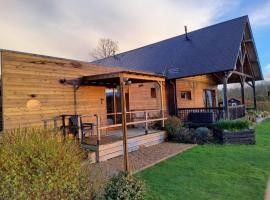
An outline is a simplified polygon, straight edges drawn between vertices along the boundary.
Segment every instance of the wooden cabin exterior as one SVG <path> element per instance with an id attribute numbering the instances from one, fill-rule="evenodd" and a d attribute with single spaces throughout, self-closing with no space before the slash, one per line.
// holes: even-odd
<path id="1" fill-rule="evenodd" d="M 190 108 L 207 107 L 211 106 L 212 107 L 216 107 L 217 105 L 217 88 L 217 84 L 213 78 L 213 77 L 205 75 L 200 75 L 202 76 L 197 76 L 193 77 L 178 79 L 176 81 L 176 87 L 177 107 L 180 108 Z M 207 93 L 210 92 L 212 98 L 210 103 L 208 99 L 207 98 Z"/>
<path id="2" fill-rule="evenodd" d="M 184 121 L 188 120 L 189 113 L 211 112 L 216 120 L 222 118 L 231 119 L 242 117 L 245 112 L 245 95 L 244 86 L 247 85 L 253 88 L 254 102 L 254 109 L 256 109 L 256 98 L 255 81 L 263 79 L 258 57 L 248 18 L 244 16 L 182 35 L 90 63 L 86 62 L 4 50 L 0 50 L 1 82 L 1 125 L 3 130 L 21 127 L 61 127 L 65 135 L 67 126 L 75 117 L 79 118 L 77 134 L 86 147 L 96 152 L 97 160 L 102 161 L 123 154 L 127 156 L 127 152 L 136 150 L 142 146 L 150 146 L 164 141 L 167 133 L 155 127 L 160 120 L 163 127 L 166 113 L 177 116 Z M 227 88 L 228 83 L 239 83 L 241 87 L 241 105 L 236 112 L 228 105 Z M 218 85 L 223 85 L 223 106 L 219 106 L 217 100 L 218 95 L 217 90 Z M 83 132 L 83 124 L 91 124 L 93 131 L 86 136 Z M 118 141 L 123 139 L 123 145 Z"/>

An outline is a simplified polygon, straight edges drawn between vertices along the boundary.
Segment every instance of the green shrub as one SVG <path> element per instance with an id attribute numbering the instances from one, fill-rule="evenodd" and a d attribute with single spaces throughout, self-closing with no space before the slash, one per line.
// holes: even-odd
<path id="1" fill-rule="evenodd" d="M 247 129 L 250 127 L 250 122 L 246 119 L 242 119 L 240 120 L 219 120 L 217 123 L 217 128 L 220 130 L 238 131 L 240 130 Z"/>
<path id="2" fill-rule="evenodd" d="M 5 132 L 2 139 L 3 144 L 0 147 L 0 199 L 84 199 L 88 199 L 91 188 L 88 187 L 88 180 L 82 173 L 81 167 L 82 155 L 83 155 L 78 144 L 74 141 L 66 140 L 61 140 L 56 131 L 49 131 L 41 129 L 18 129 L 7 132 Z"/>
<path id="3" fill-rule="evenodd" d="M 190 129 L 190 130 L 186 128 L 181 128 L 180 131 L 173 135 L 170 139 L 173 141 L 181 143 L 185 143 L 192 144 L 196 143 L 196 137 L 194 129 Z"/>
<path id="4" fill-rule="evenodd" d="M 140 180 L 136 178 L 133 176 L 128 176 L 124 173 L 120 173 L 120 174 L 112 178 L 111 179 L 108 183 L 105 188 L 105 199 L 108 200 L 144 200 L 146 192 L 144 183 Z"/>
<path id="5" fill-rule="evenodd" d="M 195 130 L 196 139 L 196 143 L 200 144 L 204 144 L 205 143 L 208 141 L 208 137 L 210 133 L 209 129 L 206 127 L 200 127 Z"/>
<path id="6" fill-rule="evenodd" d="M 170 116 L 165 122 L 165 130 L 167 131 L 169 138 L 170 139 L 175 138 L 175 137 L 180 131 L 183 127 L 183 125 L 181 121 L 178 117 L 173 116 L 173 117 Z"/>

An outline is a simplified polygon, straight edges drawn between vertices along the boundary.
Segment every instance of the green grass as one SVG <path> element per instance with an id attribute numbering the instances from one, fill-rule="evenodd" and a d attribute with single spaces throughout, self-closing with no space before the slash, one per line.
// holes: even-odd
<path id="1" fill-rule="evenodd" d="M 238 200 L 242 199 L 247 200 L 263 199 L 268 179 L 270 175 L 270 120 L 266 120 L 256 127 L 256 145 L 206 145 L 198 146 L 161 163 L 136 175 L 146 181 L 148 189 L 148 199 L 182 199 L 186 200 L 193 199 L 234 199 Z"/>

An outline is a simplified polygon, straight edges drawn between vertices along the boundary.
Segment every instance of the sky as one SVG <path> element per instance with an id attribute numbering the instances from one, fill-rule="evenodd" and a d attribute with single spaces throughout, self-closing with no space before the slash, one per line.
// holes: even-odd
<path id="1" fill-rule="evenodd" d="M 185 33 L 184 32 L 184 26 L 188 25 L 188 31 L 190 31 L 241 16 L 245 15 L 249 15 L 253 33 L 265 79 L 270 80 L 270 0 L 242 0 L 238 1 L 232 0 L 133 0 L 0 0 L 0 49 L 6 49 L 52 56 L 88 61 L 91 61 L 90 50 L 96 47 L 99 38 L 110 38 L 118 42 L 121 53 L 122 52 L 155 42 Z"/>

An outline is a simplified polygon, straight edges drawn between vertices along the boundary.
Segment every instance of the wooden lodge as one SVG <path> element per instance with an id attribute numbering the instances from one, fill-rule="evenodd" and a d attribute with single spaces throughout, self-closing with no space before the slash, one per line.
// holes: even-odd
<path id="1" fill-rule="evenodd" d="M 191 32 L 153 44 L 90 63 L 86 62 L 5 50 L 0 50 L 1 82 L 1 124 L 2 130 L 23 127 L 46 127 L 61 128 L 65 135 L 72 133 L 81 140 L 84 147 L 96 152 L 97 161 L 102 161 L 124 154 L 127 159 L 128 152 L 163 142 L 166 138 L 166 133 L 161 130 L 168 115 L 175 115 L 188 122 L 190 113 L 211 113 L 214 121 L 224 117 L 232 119 L 244 116 L 245 112 L 245 86 L 252 87 L 254 96 L 254 109 L 256 109 L 255 81 L 264 79 L 263 78 L 248 17 L 245 16 Z M 227 83 L 240 83 L 242 96 L 241 104 L 233 107 L 228 104 Z M 223 85 L 223 103 L 219 106 L 218 99 L 218 85 Z M 128 170 L 128 163 L 124 164 Z"/>

